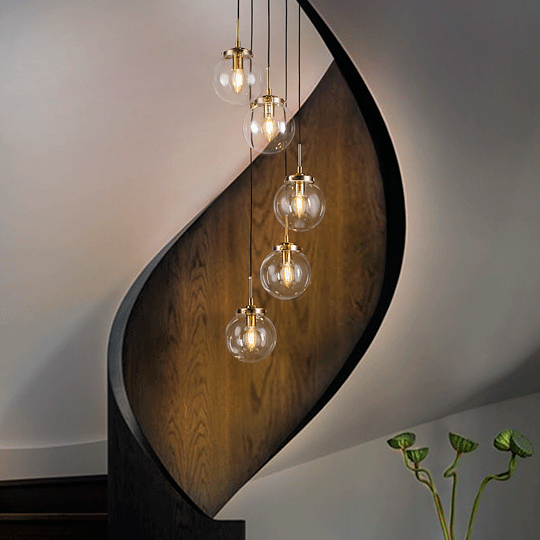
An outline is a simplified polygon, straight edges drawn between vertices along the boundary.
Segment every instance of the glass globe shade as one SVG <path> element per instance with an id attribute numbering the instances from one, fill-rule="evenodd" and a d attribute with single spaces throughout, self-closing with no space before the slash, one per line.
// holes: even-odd
<path id="1" fill-rule="evenodd" d="M 266 95 L 256 100 L 251 104 L 251 108 L 245 116 L 243 124 L 243 130 L 245 138 L 251 148 L 260 153 L 267 154 L 277 153 L 285 149 L 293 139 L 295 131 L 295 125 L 294 118 L 285 106 L 285 102 L 280 98 L 273 96 Z"/>
<path id="2" fill-rule="evenodd" d="M 274 212 L 277 219 L 285 228 L 287 224 L 289 229 L 299 232 L 304 232 L 312 229 L 320 223 L 325 214 L 326 204 L 324 194 L 316 184 L 304 181 L 298 182 L 294 182 L 286 181 L 277 192 L 274 199 Z"/>
<path id="3" fill-rule="evenodd" d="M 272 322 L 264 313 L 264 309 L 260 308 L 250 308 L 257 313 L 251 313 L 249 308 L 243 308 L 237 311 L 237 315 L 231 319 L 225 331 L 226 343 L 227 348 L 231 355 L 243 362 L 250 363 L 255 363 L 264 359 L 270 355 L 276 346 L 277 336 L 276 330 Z"/>
<path id="4" fill-rule="evenodd" d="M 264 77 L 262 68 L 249 56 L 241 56 L 241 63 L 233 58 L 233 54 L 240 55 L 240 53 L 234 53 L 235 49 L 225 52 L 223 57 L 214 70 L 213 77 L 213 84 L 216 94 L 225 102 L 236 105 L 246 105 L 259 96 L 262 90 Z M 246 51 L 249 53 L 246 49 L 237 49 L 240 51 Z"/>
<path id="5" fill-rule="evenodd" d="M 287 300 L 295 298 L 303 294 L 309 285 L 311 280 L 311 270 L 310 265 L 306 257 L 300 252 L 298 247 L 291 244 L 296 250 L 294 251 L 282 250 L 283 245 L 277 246 L 264 260 L 261 266 L 260 273 L 261 284 L 266 291 L 274 297 L 283 300 Z"/>

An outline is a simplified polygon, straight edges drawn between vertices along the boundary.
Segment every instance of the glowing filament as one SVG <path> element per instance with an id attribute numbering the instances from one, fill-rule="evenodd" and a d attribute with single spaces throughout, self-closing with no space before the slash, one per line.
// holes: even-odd
<path id="1" fill-rule="evenodd" d="M 236 94 L 239 94 L 241 91 L 245 81 L 244 73 L 242 68 L 235 68 L 234 70 L 233 68 L 232 81 L 231 80 L 232 84 L 234 90 Z"/>
<path id="2" fill-rule="evenodd" d="M 284 285 L 288 288 L 290 287 L 294 280 L 294 272 L 292 266 L 290 262 L 287 262 L 283 264 L 282 269 L 282 277 Z"/>
<path id="3" fill-rule="evenodd" d="M 266 137 L 269 143 L 275 136 L 277 131 L 277 125 L 275 120 L 272 115 L 268 114 L 265 118 L 263 125 L 263 130 Z"/>
<path id="4" fill-rule="evenodd" d="M 244 336 L 244 340 L 246 345 L 249 352 L 253 352 L 256 347 L 257 343 L 257 334 L 255 330 L 254 326 L 248 326 L 245 332 Z"/>
<path id="5" fill-rule="evenodd" d="M 306 211 L 307 202 L 306 197 L 299 193 L 293 197 L 292 202 L 293 210 L 295 214 L 298 218 L 302 218 Z"/>

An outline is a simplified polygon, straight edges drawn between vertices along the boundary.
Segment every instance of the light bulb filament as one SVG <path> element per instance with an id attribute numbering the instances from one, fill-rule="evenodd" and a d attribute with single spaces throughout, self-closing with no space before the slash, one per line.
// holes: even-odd
<path id="1" fill-rule="evenodd" d="M 264 133 L 269 143 L 275 137 L 277 130 L 277 126 L 275 120 L 272 115 L 267 115 L 264 120 L 263 127 Z"/>
<path id="2" fill-rule="evenodd" d="M 244 334 L 244 342 L 249 352 L 253 352 L 257 345 L 257 333 L 255 327 L 255 314 L 246 314 L 246 326 Z"/>
<path id="3" fill-rule="evenodd" d="M 232 80 L 232 85 L 234 90 L 236 94 L 240 93 L 244 84 L 245 80 L 243 69 L 233 69 Z"/>
<path id="4" fill-rule="evenodd" d="M 256 332 L 254 328 L 255 327 L 248 327 L 245 333 L 245 341 L 248 351 L 251 352 L 255 349 L 257 340 Z"/>
<path id="5" fill-rule="evenodd" d="M 288 288 L 290 287 L 293 282 L 294 278 L 294 272 L 292 266 L 290 262 L 286 262 L 282 267 L 282 277 L 284 285 Z"/>
<path id="6" fill-rule="evenodd" d="M 305 187 L 303 182 L 295 182 L 295 194 L 292 200 L 292 208 L 294 213 L 298 218 L 302 218 L 306 212 L 307 206 L 307 199 L 305 195 Z"/>
<path id="7" fill-rule="evenodd" d="M 276 121 L 274 117 L 274 105 L 271 103 L 265 103 L 264 108 L 264 112 L 265 118 L 263 122 L 263 131 L 268 141 L 270 143 L 276 135 L 278 128 Z"/>
<path id="8" fill-rule="evenodd" d="M 235 52 L 233 56 L 233 71 L 231 81 L 233 88 L 236 94 L 240 93 L 244 84 L 245 80 L 243 69 L 243 57 L 241 53 Z"/>
<path id="9" fill-rule="evenodd" d="M 295 214 L 298 218 L 302 218 L 306 211 L 306 198 L 300 194 L 298 194 L 294 196 L 292 201 L 293 205 L 293 210 Z"/>

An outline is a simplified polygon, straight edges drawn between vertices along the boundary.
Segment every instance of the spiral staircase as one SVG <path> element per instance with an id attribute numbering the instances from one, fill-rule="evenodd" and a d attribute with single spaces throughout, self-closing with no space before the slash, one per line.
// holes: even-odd
<path id="1" fill-rule="evenodd" d="M 242 364 L 229 357 L 224 346 L 223 333 L 228 320 L 244 299 L 248 263 L 249 175 L 245 170 L 216 200 L 160 252 L 137 279 L 119 308 L 110 337 L 109 359 L 109 538 L 244 539 L 245 522 L 212 519 L 235 492 L 245 483 L 311 420 L 337 391 L 360 360 L 381 324 L 397 283 L 404 247 L 404 208 L 401 182 L 395 154 L 383 121 L 363 81 L 343 49 L 308 2 L 300 3 L 336 60 L 300 110 L 306 141 L 303 168 L 323 178 L 328 210 L 322 224 L 310 234 L 293 238 L 304 250 L 313 267 L 312 285 L 300 299 L 281 303 L 256 286 L 254 298 L 266 307 L 278 330 L 278 345 L 270 358 L 258 364 Z M 280 239 L 283 231 L 273 216 L 272 196 L 295 159 L 295 140 L 284 155 L 259 156 L 254 163 L 254 260 L 256 266 Z"/>

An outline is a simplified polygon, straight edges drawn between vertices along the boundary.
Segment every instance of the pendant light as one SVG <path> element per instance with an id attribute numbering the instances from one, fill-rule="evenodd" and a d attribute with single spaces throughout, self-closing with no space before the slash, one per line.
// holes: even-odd
<path id="1" fill-rule="evenodd" d="M 276 330 L 271 320 L 265 315 L 266 311 L 264 308 L 259 308 L 254 305 L 252 295 L 252 276 L 249 276 L 249 300 L 247 306 L 237 310 L 236 315 L 229 323 L 226 329 L 226 346 L 231 355 L 243 362 L 248 363 L 255 363 L 264 359 L 270 355 L 276 346 L 277 336 Z"/>
<path id="2" fill-rule="evenodd" d="M 255 306 L 253 301 L 252 278 L 252 243 L 253 215 L 253 171 L 252 152 L 250 149 L 250 237 L 249 241 L 250 257 L 250 274 L 248 279 L 249 289 L 249 299 L 246 307 L 239 308 L 236 312 L 236 316 L 231 319 L 225 331 L 226 345 L 230 354 L 242 362 L 251 363 L 259 362 L 269 356 L 275 348 L 277 337 L 276 330 L 272 322 L 266 315 L 266 310 Z"/>
<path id="3" fill-rule="evenodd" d="M 262 90 L 264 77 L 262 68 L 253 60 L 253 55 L 251 50 L 241 47 L 239 34 L 240 0 L 237 1 L 236 42 L 234 47 L 222 53 L 222 59 L 215 68 L 213 76 L 213 84 L 216 94 L 225 102 L 236 105 L 247 105 L 254 96 L 258 96 Z"/>
<path id="4" fill-rule="evenodd" d="M 272 94 L 270 84 L 270 0 L 268 0 L 268 53 L 266 75 L 267 90 L 265 95 L 256 99 L 251 103 L 250 108 L 244 119 L 243 126 L 244 135 L 251 148 L 260 153 L 267 154 L 277 153 L 285 149 L 293 139 L 295 131 L 295 125 L 293 117 L 286 107 L 286 100 Z"/>
<path id="5" fill-rule="evenodd" d="M 324 216 L 326 205 L 324 194 L 314 182 L 314 178 L 308 175 L 303 174 L 301 162 L 301 145 L 299 142 L 298 147 L 298 164 L 297 173 L 286 177 L 284 183 L 277 192 L 274 199 L 274 212 L 279 222 L 284 226 L 287 221 L 290 229 L 299 232 L 304 232 L 312 229 L 319 224 Z"/>
<path id="6" fill-rule="evenodd" d="M 309 285 L 311 280 L 311 268 L 307 258 L 301 252 L 301 248 L 293 243 L 289 242 L 288 227 L 285 228 L 284 241 L 279 245 L 273 247 L 272 251 L 264 260 L 260 269 L 260 277 L 263 288 L 274 297 L 283 300 L 289 300 L 298 297 L 303 294 Z"/>
<path id="7" fill-rule="evenodd" d="M 301 39 L 300 16 L 300 3 L 298 9 L 298 142 L 298 165 L 296 174 L 286 176 L 284 185 L 277 192 L 274 199 L 274 211 L 277 219 L 284 226 L 288 225 L 289 229 L 299 232 L 304 232 L 312 229 L 319 224 L 325 214 L 326 204 L 324 195 L 320 189 L 314 182 L 314 178 L 303 173 L 302 166 L 301 141 L 301 94 L 300 90 L 301 72 L 301 56 L 300 51 Z"/>

